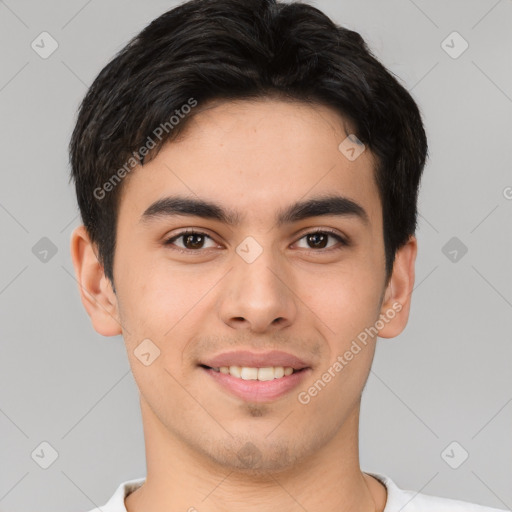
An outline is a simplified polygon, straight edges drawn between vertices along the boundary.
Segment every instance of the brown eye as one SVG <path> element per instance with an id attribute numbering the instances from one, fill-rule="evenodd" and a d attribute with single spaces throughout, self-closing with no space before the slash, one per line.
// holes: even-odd
<path id="1" fill-rule="evenodd" d="M 186 231 L 172 237 L 164 242 L 165 245 L 176 245 L 179 249 L 191 251 L 196 251 L 205 248 L 204 246 L 206 239 L 211 239 L 211 237 L 204 233 L 192 231 Z M 174 243 L 179 240 L 181 239 L 182 243 L 181 245 Z"/>
<path id="2" fill-rule="evenodd" d="M 204 243 L 204 236 L 200 234 L 190 234 L 186 235 L 182 235 L 183 240 L 183 244 L 186 248 L 191 249 L 200 249 Z"/>
<path id="3" fill-rule="evenodd" d="M 320 252 L 323 248 L 328 250 L 332 248 L 334 249 L 336 244 L 334 242 L 329 245 L 329 239 L 337 240 L 342 247 L 348 245 L 344 238 L 338 234 L 328 230 L 318 230 L 305 234 L 300 240 L 306 240 L 307 247 L 302 247 L 306 249 L 318 250 Z"/>
<path id="4" fill-rule="evenodd" d="M 313 233 L 307 235 L 307 242 L 314 248 L 319 248 L 321 249 L 326 247 L 328 241 L 329 235 L 328 235 L 324 233 Z"/>

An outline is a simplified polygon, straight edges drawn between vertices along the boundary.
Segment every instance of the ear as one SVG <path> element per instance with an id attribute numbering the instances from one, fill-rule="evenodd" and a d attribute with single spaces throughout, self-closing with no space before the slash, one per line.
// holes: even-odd
<path id="1" fill-rule="evenodd" d="M 395 257 L 392 273 L 385 291 L 383 302 L 381 308 L 381 316 L 384 327 L 379 330 L 378 337 L 391 338 L 396 336 L 403 331 L 407 323 L 409 316 L 411 297 L 414 285 L 415 275 L 415 263 L 417 252 L 417 241 L 415 237 L 411 236 L 406 244 L 397 250 Z"/>
<path id="2" fill-rule="evenodd" d="M 109 279 L 105 276 L 103 268 L 100 264 L 97 256 L 96 247 L 91 241 L 85 226 L 81 225 L 72 231 L 70 251 L 81 298 L 83 304 L 92 321 L 94 329 L 103 336 L 114 336 L 122 333 L 121 325 L 119 319 L 117 299 Z"/>

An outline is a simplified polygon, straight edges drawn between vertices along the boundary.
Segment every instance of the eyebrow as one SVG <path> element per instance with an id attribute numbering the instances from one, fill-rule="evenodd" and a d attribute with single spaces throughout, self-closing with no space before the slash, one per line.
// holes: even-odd
<path id="1" fill-rule="evenodd" d="M 192 216 L 219 221 L 230 226 L 238 226 L 242 220 L 242 216 L 234 210 L 226 209 L 220 205 L 209 201 L 181 196 L 170 196 L 159 199 L 150 205 L 141 215 L 140 222 L 145 224 L 157 219 L 178 216 Z M 294 203 L 284 209 L 278 211 L 276 217 L 276 226 L 280 226 L 300 221 L 311 217 L 324 216 L 356 217 L 365 224 L 369 224 L 369 216 L 362 206 L 349 198 L 337 195 L 329 195 L 317 197 Z"/>

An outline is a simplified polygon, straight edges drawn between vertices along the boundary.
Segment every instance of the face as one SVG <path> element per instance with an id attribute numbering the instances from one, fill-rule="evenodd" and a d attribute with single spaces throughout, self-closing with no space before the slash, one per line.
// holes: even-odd
<path id="1" fill-rule="evenodd" d="M 143 408 L 168 438 L 225 467 L 260 471 L 286 469 L 355 434 L 360 397 L 370 370 L 376 338 L 367 334 L 378 329 L 381 336 L 394 336 L 405 326 L 415 247 L 398 254 L 396 276 L 386 285 L 382 214 L 371 152 L 365 149 L 354 161 L 338 148 L 351 131 L 336 112 L 324 106 L 261 100 L 215 103 L 195 116 L 180 139 L 163 147 L 157 157 L 132 173 L 123 185 L 119 214 L 114 270 L 116 296 L 110 295 L 118 324 L 111 319 L 97 320 L 95 328 L 108 335 L 122 332 Z"/>

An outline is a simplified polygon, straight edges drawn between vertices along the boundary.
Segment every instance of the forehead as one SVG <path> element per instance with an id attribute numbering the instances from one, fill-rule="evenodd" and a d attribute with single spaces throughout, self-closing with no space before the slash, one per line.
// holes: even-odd
<path id="1" fill-rule="evenodd" d="M 355 160 L 350 160 L 339 147 L 351 132 L 350 124 L 333 109 L 323 105 L 263 99 L 214 102 L 197 109 L 178 139 L 166 144 L 155 158 L 133 172 L 123 187 L 120 215 L 129 212 L 140 219 L 146 209 L 157 200 L 170 196 L 188 196 L 224 205 L 242 222 L 252 220 L 256 222 L 275 221 L 277 212 L 283 212 L 293 202 L 319 196 L 340 195 L 358 204 L 362 204 L 370 219 L 380 215 L 380 201 L 374 177 L 374 157 L 366 148 Z"/>

